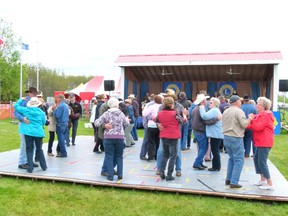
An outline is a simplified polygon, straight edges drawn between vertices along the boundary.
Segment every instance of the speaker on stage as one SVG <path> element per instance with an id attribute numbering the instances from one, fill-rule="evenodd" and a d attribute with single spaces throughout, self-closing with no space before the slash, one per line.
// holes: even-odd
<path id="1" fill-rule="evenodd" d="M 114 80 L 104 80 L 104 90 L 107 91 L 114 91 L 115 87 L 115 83 Z"/>
<path id="2" fill-rule="evenodd" d="M 288 92 L 288 80 L 279 80 L 279 91 L 282 92 Z"/>

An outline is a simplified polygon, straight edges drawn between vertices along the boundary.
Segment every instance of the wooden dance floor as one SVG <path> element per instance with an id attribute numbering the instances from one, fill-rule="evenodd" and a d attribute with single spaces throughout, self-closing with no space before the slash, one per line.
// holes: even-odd
<path id="1" fill-rule="evenodd" d="M 55 182 L 69 182 L 75 184 L 85 184 L 93 186 L 103 186 L 145 190 L 158 191 L 164 191 L 176 193 L 186 193 L 213 196 L 237 198 L 241 199 L 260 200 L 279 201 L 288 202 L 288 182 L 273 164 L 269 161 L 270 174 L 274 183 L 274 190 L 264 191 L 252 185 L 259 180 L 259 176 L 255 174 L 253 162 L 253 158 L 245 158 L 244 166 L 239 183 L 244 186 L 240 189 L 232 189 L 224 184 L 226 174 L 228 155 L 221 152 L 222 171 L 218 172 L 211 172 L 207 170 L 202 171 L 194 170 L 192 167 L 196 154 L 196 144 L 192 143 L 190 151 L 182 152 L 182 176 L 177 178 L 173 181 L 162 180 L 156 173 L 156 161 L 150 162 L 140 160 L 139 155 L 142 142 L 141 138 L 134 147 L 125 148 L 124 153 L 124 166 L 123 179 L 119 181 L 116 175 L 113 182 L 109 181 L 105 177 L 100 175 L 104 154 L 97 154 L 92 151 L 94 146 L 93 136 L 77 136 L 75 146 L 67 147 L 68 157 L 66 158 L 47 157 L 47 144 L 43 145 L 48 168 L 45 172 L 39 167 L 34 169 L 33 174 L 28 174 L 24 169 L 18 169 L 18 164 L 19 150 L 14 150 L 0 153 L 0 177 L 13 176 L 17 178 L 23 178 L 40 179 Z M 204 162 L 209 167 L 211 167 L 211 162 Z M 55 142 L 53 148 L 55 154 L 56 142 Z"/>

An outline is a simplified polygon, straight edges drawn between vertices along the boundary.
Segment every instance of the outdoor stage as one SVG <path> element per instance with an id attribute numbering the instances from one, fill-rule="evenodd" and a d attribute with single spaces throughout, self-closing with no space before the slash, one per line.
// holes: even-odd
<path id="1" fill-rule="evenodd" d="M 124 165 L 123 180 L 118 180 L 116 175 L 113 182 L 109 181 L 105 177 L 100 175 L 104 154 L 97 154 L 92 152 L 94 145 L 93 136 L 77 136 L 76 141 L 76 146 L 67 147 L 68 154 L 68 158 L 59 158 L 47 156 L 47 144 L 43 145 L 48 168 L 45 172 L 39 167 L 34 169 L 34 173 L 28 174 L 24 169 L 18 169 L 18 162 L 19 150 L 16 150 L 0 153 L 0 177 L 10 176 L 18 178 L 22 178 L 40 179 L 55 182 L 70 182 L 74 184 L 84 184 L 94 186 L 103 186 L 124 188 L 157 191 L 163 191 L 181 193 L 185 193 L 214 196 L 254 200 L 284 201 L 288 202 L 288 183 L 275 166 L 269 161 L 270 174 L 274 183 L 274 190 L 268 191 L 261 190 L 256 186 L 252 185 L 259 180 L 259 176 L 255 174 L 253 162 L 253 158 L 245 158 L 244 166 L 239 183 L 244 186 L 240 189 L 230 189 L 230 187 L 225 185 L 225 179 L 228 155 L 221 152 L 222 171 L 218 172 L 211 172 L 207 170 L 199 171 L 192 168 L 196 153 L 196 144 L 192 143 L 191 149 L 182 153 L 182 177 L 176 177 L 175 181 L 170 181 L 162 180 L 156 173 L 156 161 L 150 162 L 144 161 L 139 159 L 139 154 L 142 142 L 142 138 L 137 142 L 135 146 L 124 149 Z M 207 167 L 211 167 L 211 162 L 206 162 Z M 54 143 L 53 149 L 55 149 L 57 142 Z"/>

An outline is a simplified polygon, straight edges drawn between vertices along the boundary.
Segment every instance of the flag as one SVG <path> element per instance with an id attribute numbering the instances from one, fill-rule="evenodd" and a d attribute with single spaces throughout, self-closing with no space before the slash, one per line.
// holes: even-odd
<path id="1" fill-rule="evenodd" d="M 22 49 L 27 50 L 29 50 L 29 45 L 27 44 L 22 43 Z"/>
<path id="2" fill-rule="evenodd" d="M 0 37 L 0 48 L 4 48 L 5 46 L 4 40 Z"/>

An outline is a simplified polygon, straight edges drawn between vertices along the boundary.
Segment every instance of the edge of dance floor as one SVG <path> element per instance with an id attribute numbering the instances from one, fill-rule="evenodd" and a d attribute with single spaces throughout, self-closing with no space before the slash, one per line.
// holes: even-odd
<path id="1" fill-rule="evenodd" d="M 288 182 L 274 165 L 269 160 L 268 163 L 273 181 L 275 185 L 275 190 L 271 191 L 263 191 L 251 184 L 257 181 L 259 176 L 255 174 L 253 162 L 253 158 L 245 159 L 243 170 L 240 179 L 239 183 L 244 186 L 240 189 L 231 189 L 224 184 L 225 180 L 228 155 L 221 152 L 222 168 L 220 172 L 198 171 L 191 169 L 196 156 L 196 145 L 192 143 L 190 151 L 182 152 L 182 177 L 176 177 L 175 181 L 167 182 L 155 174 L 156 168 L 156 161 L 150 162 L 144 161 L 139 159 L 139 153 L 141 148 L 142 138 L 137 141 L 136 145 L 130 148 L 124 149 L 124 162 L 123 179 L 119 180 L 115 177 L 113 181 L 108 181 L 106 177 L 100 175 L 104 154 L 97 154 L 92 152 L 94 145 L 92 136 L 77 136 L 77 146 L 72 146 L 67 148 L 68 154 L 68 158 L 62 158 L 50 157 L 45 154 L 48 168 L 44 173 L 39 167 L 34 169 L 33 173 L 27 173 L 26 170 L 18 169 L 17 161 L 19 154 L 19 150 L 14 150 L 0 153 L 0 178 L 10 177 L 18 179 L 25 178 L 34 181 L 42 180 L 54 183 L 63 182 L 74 184 L 81 184 L 91 186 L 109 187 L 136 190 L 157 191 L 180 194 L 188 194 L 220 197 L 247 200 L 282 202 L 288 202 Z M 47 144 L 43 144 L 43 151 L 47 153 Z M 205 164 L 211 167 L 211 161 Z M 56 147 L 56 143 L 54 143 L 54 148 Z"/>

